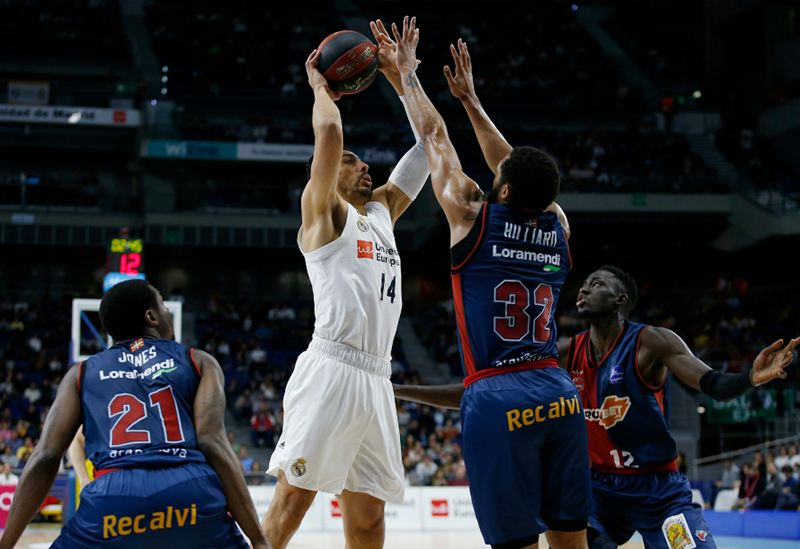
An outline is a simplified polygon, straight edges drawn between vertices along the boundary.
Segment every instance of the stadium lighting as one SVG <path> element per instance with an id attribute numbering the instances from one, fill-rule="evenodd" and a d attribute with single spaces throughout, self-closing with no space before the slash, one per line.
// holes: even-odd
<path id="1" fill-rule="evenodd" d="M 74 112 L 76 113 L 71 114 L 68 119 L 68 123 L 72 124 L 76 124 L 80 121 L 82 116 L 80 112 Z"/>
<path id="2" fill-rule="evenodd" d="M 167 73 L 169 69 L 166 65 L 162 67 L 162 71 L 163 73 Z"/>
<path id="3" fill-rule="evenodd" d="M 700 90 L 695 90 L 692 95 L 696 99 L 700 99 L 702 96 L 702 94 Z"/>
<path id="4" fill-rule="evenodd" d="M 163 84 L 168 82 L 168 78 L 167 76 L 163 76 L 161 80 Z"/>
<path id="5" fill-rule="evenodd" d="M 157 105 L 157 100 L 153 99 L 153 101 L 152 99 L 150 103 L 152 107 Z"/>
<path id="6" fill-rule="evenodd" d="M 167 89 L 166 87 L 162 88 L 161 91 L 162 95 L 166 95 L 168 90 Z"/>
<path id="7" fill-rule="evenodd" d="M 578 6 L 575 4 L 574 3 L 571 7 L 571 8 L 573 11 L 577 11 L 578 10 Z"/>
<path id="8" fill-rule="evenodd" d="M 705 406 L 701 406 L 703 405 L 699 406 L 698 406 L 697 410 L 698 414 L 703 414 L 707 411 L 706 410 Z"/>

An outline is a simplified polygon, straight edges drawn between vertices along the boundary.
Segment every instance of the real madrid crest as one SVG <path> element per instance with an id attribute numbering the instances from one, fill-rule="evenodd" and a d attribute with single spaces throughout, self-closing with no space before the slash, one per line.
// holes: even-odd
<path id="1" fill-rule="evenodd" d="M 291 470 L 293 475 L 297 477 L 302 477 L 306 472 L 306 461 L 302 458 L 298 458 L 292 465 Z"/>
<path id="2" fill-rule="evenodd" d="M 357 221 L 357 225 L 360 231 L 365 232 L 369 231 L 369 226 L 365 220 L 363 218 L 359 217 Z"/>

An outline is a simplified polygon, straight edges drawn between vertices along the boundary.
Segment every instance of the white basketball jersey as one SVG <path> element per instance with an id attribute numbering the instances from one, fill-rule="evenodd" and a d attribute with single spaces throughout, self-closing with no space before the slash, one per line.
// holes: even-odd
<path id="1" fill-rule="evenodd" d="M 315 336 L 344 344 L 389 360 L 402 306 L 400 258 L 396 247 L 390 211 L 380 202 L 370 201 L 365 204 L 366 215 L 362 215 L 351 205 L 347 203 L 347 218 L 343 232 L 337 239 L 310 253 L 304 251 L 302 243 L 302 227 L 298 236 L 298 244 L 304 256 L 313 291 L 315 308 Z"/>

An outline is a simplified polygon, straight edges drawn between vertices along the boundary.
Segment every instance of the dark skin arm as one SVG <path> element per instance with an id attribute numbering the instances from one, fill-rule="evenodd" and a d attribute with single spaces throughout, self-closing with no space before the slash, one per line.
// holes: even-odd
<path id="1" fill-rule="evenodd" d="M 33 518 L 52 487 L 62 459 L 69 447 L 81 423 L 81 414 L 82 408 L 77 385 L 77 366 L 68 371 L 59 387 L 58 393 L 45 422 L 39 444 L 35 448 L 28 463 L 24 469 L 16 492 L 18 496 L 13 499 L 6 528 L 0 541 L 0 549 L 11 549 L 17 542 L 27 526 Z"/>
<path id="2" fill-rule="evenodd" d="M 268 549 L 270 546 L 260 525 L 255 508 L 246 485 L 241 466 L 228 441 L 224 425 L 225 399 L 224 390 L 224 377 L 218 362 L 210 354 L 195 349 L 194 355 L 203 374 L 195 397 L 194 408 L 194 424 L 199 448 L 220 478 L 229 511 L 251 542 L 254 549 Z"/>
<path id="3" fill-rule="evenodd" d="M 638 358 L 639 370 L 644 381 L 652 387 L 660 386 L 666 377 L 667 371 L 671 372 L 688 385 L 700 391 L 700 378 L 712 369 L 693 355 L 684 341 L 672 331 L 665 328 L 647 327 L 641 332 Z M 755 360 L 750 375 L 751 384 L 755 387 L 779 377 L 787 376 L 783 370 L 793 359 L 792 350 L 800 342 L 799 338 L 790 341 L 784 348 L 782 338 L 761 351 Z"/>

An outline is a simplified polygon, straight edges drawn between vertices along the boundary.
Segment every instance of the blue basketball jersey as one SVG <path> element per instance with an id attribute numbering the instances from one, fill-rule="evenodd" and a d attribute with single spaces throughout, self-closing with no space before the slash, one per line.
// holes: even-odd
<path id="1" fill-rule="evenodd" d="M 165 467 L 189 463 L 206 463 L 205 456 L 198 450 L 193 420 L 193 405 L 201 374 L 189 349 L 174 341 L 141 339 L 119 342 L 106 351 L 98 353 L 79 365 L 79 387 L 83 408 L 87 458 L 93 463 L 96 469 Z"/>
<path id="2" fill-rule="evenodd" d="M 486 203 L 468 236 L 452 248 L 452 280 L 461 356 L 467 384 L 482 377 L 513 370 L 530 369 L 543 361 L 552 362 L 557 355 L 557 334 L 553 314 L 564 281 L 571 267 L 571 260 L 565 232 L 556 214 L 552 212 L 533 212 L 508 205 Z"/>
<path id="3" fill-rule="evenodd" d="M 605 357 L 597 365 L 592 354 L 589 330 L 571 339 L 568 370 L 581 398 L 588 428 L 590 461 L 593 469 L 617 473 L 643 473 L 676 469 L 674 461 L 677 454 L 677 446 L 669 431 L 670 398 L 668 380 L 658 387 L 647 386 L 639 373 L 637 359 L 640 335 L 646 325 L 626 322 L 614 344 Z"/>

